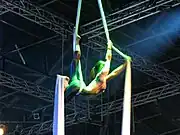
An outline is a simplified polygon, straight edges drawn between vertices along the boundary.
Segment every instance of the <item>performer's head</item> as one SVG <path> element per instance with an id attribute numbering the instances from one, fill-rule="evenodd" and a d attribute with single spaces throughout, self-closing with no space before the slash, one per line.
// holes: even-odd
<path id="1" fill-rule="evenodd" d="M 99 72 L 101 71 L 105 64 L 105 61 L 100 60 L 100 62 L 99 60 L 91 70 L 90 75 L 91 79 L 94 79 Z"/>

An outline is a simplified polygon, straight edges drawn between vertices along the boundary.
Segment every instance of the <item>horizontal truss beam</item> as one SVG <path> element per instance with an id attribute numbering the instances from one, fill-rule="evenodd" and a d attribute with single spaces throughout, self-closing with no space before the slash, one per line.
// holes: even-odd
<path id="1" fill-rule="evenodd" d="M 24 0 L 6 0 L 8 1 L 2 0 L 2 6 L 3 6 L 14 13 L 15 12 L 19 15 L 27 19 L 28 19 L 27 16 L 32 17 L 30 16 L 40 17 L 49 22 L 54 22 L 50 24 L 55 26 L 52 27 L 54 27 L 55 27 L 58 21 L 59 23 L 62 22 L 68 24 L 69 27 L 70 26 L 69 30 L 68 28 L 64 29 L 64 26 L 62 25 L 57 25 L 62 28 L 61 29 L 67 30 L 68 34 L 72 32 L 72 30 L 73 24 L 69 23 L 69 22 L 42 9 L 38 7 L 31 4 Z M 154 65 L 151 62 L 150 64 L 144 59 L 140 59 L 141 57 L 130 52 L 129 52 L 133 58 L 134 59 L 132 60 L 137 62 L 137 65 L 134 61 L 136 68 L 141 70 L 139 71 L 146 72 L 148 75 L 160 78 L 158 79 L 167 83 L 170 79 L 167 80 L 167 78 L 171 78 L 171 81 L 175 76 L 175 80 L 179 80 L 176 74 L 175 74 L 171 72 L 170 74 L 170 71 L 160 67 L 158 65 Z M 99 42 L 99 40 L 103 40 L 101 38 L 97 37 L 92 40 L 87 43 L 89 44 L 84 44 L 94 50 L 102 51 L 102 50 L 104 47 L 101 45 L 105 43 L 106 42 Z M 168 0 L 167 3 L 164 3 L 164 0 L 159 1 L 158 0 L 156 4 L 160 4 L 161 7 L 163 3 L 164 4 L 167 4 L 168 2 L 169 6 L 168 7 L 172 6 L 170 7 L 176 6 L 180 4 L 177 0 Z M 111 17 L 113 16 L 120 15 L 122 11 L 120 10 L 110 15 Z M 150 0 L 144 0 L 146 1 L 142 1 L 138 4 L 136 4 L 136 6 L 130 6 L 134 8 L 138 5 L 142 5 Z M 128 13 L 132 12 L 132 8 L 129 7 L 129 8 L 123 10 L 123 12 L 127 12 Z M 144 64 L 147 64 L 148 63 L 148 64 L 145 69 L 142 69 L 142 67 L 145 67 Z M 34 18 L 29 18 L 33 20 L 31 21 L 36 21 L 36 19 Z M 136 13 L 140 11 L 136 9 Z M 17 12 L 20 11 L 23 10 L 23 12 Z M 50 29 L 54 31 L 56 29 Z M 85 25 L 83 26 L 87 26 L 89 25 Z M 152 64 L 153 66 L 153 68 L 152 69 Z M 164 6 L 167 7 L 167 5 Z M 22 13 L 26 12 L 25 13 L 25 14 Z M 110 23 L 109 20 L 108 23 Z M 49 27 L 49 28 L 53 28 L 51 27 Z M 148 67 L 149 65 L 150 67 L 150 68 Z M 94 23 L 89 23 L 92 24 Z M 172 77 L 170 76 L 173 75 Z M 32 13 L 31 11 L 32 9 Z"/>
<path id="2" fill-rule="evenodd" d="M 155 88 L 141 93 L 136 94 L 132 96 L 132 103 L 134 107 L 135 107 L 149 103 L 156 101 L 158 98 L 159 100 L 162 99 L 167 98 L 172 96 L 179 95 L 180 93 L 179 88 L 180 90 L 180 84 L 167 84 L 167 85 Z M 95 111 L 97 115 L 103 114 L 103 116 L 113 113 L 115 113 L 121 111 L 123 106 L 123 99 L 119 99 L 111 102 L 96 106 L 96 109 L 98 110 L 92 110 Z"/>
<path id="3" fill-rule="evenodd" d="M 43 100 L 49 103 L 53 103 L 54 96 L 54 92 L 53 90 L 47 89 L 38 85 L 25 80 L 14 76 L 9 74 L 2 71 L 0 71 L 0 85 L 5 87 L 10 88 L 15 90 L 26 94 Z M 71 102 L 65 107 L 68 109 L 70 109 L 74 111 L 74 107 L 76 107 L 77 110 L 80 110 L 85 113 L 83 110 L 87 108 L 87 107 L 85 103 L 76 103 L 76 105 L 75 106 L 73 102 Z M 34 107 L 34 109 L 32 111 L 36 109 Z"/>
<path id="4" fill-rule="evenodd" d="M 53 102 L 54 92 L 55 91 L 50 90 L 45 88 L 32 83 L 24 80 L 20 78 L 13 76 L 2 71 L 0 71 L 0 85 L 13 89 L 17 91 L 19 91 L 27 94 L 38 98 L 44 100 L 48 102 Z"/>
<path id="5" fill-rule="evenodd" d="M 167 9 L 178 6 L 180 4 L 179 0 L 156 0 L 156 3 L 152 5 L 149 2 L 151 1 L 147 0 L 140 0 L 142 1 L 138 1 L 135 5 L 134 3 L 128 7 L 121 10 L 115 12 L 107 16 L 106 15 L 109 31 L 111 31 L 115 30 L 124 26 L 135 22 L 148 17 L 152 16 L 161 12 Z M 104 34 L 104 29 L 103 27 L 101 18 L 86 24 L 81 27 L 82 31 L 83 29 L 83 34 L 81 35 L 89 37 L 87 38 L 90 39 L 91 39 L 100 35 Z"/>
<path id="6" fill-rule="evenodd" d="M 127 49 L 119 49 L 123 51 L 123 52 L 127 52 L 127 54 L 131 56 L 133 60 L 132 66 L 137 70 L 142 72 L 152 77 L 157 79 L 161 82 L 170 83 L 176 83 L 180 82 L 180 75 L 173 72 L 163 67 L 156 64 L 154 64 L 151 62 L 136 54 L 132 52 Z M 96 44 L 94 45 L 99 46 L 102 48 L 99 50 L 106 49 L 105 44 L 106 44 L 106 40 L 105 39 L 98 36 L 87 43 L 87 47 L 88 46 L 92 44 Z M 120 63 L 123 61 L 121 56 L 117 55 L 115 55 L 114 54 L 113 59 Z M 119 45 L 115 44 L 113 44 L 117 47 Z"/>
<path id="7" fill-rule="evenodd" d="M 63 36 L 68 34 L 66 33 L 72 33 L 72 32 L 74 25 L 66 20 L 47 11 L 46 11 L 39 7 L 35 6 L 27 1 L 25 0 L 1 0 L 0 3 L 1 7 L 14 13 L 24 18 L 42 26 L 51 30 L 59 34 Z"/>
<path id="8" fill-rule="evenodd" d="M 0 101 L 1 107 L 6 108 L 12 108 L 18 110 L 22 110 L 28 112 L 33 112 L 31 111 L 35 109 L 36 108 L 28 105 L 21 105 L 9 103 L 1 102 Z"/>
<path id="9" fill-rule="evenodd" d="M 35 121 L 0 121 L 1 124 L 37 124 L 41 122 Z"/>
<path id="10" fill-rule="evenodd" d="M 59 22 L 59 17 L 56 16 L 54 19 L 54 15 L 41 9 L 38 7 L 36 7 L 29 3 L 23 0 L 2 0 L 0 4 L 6 9 L 29 20 L 47 28 L 61 35 L 67 35 L 72 32 L 73 25 L 69 25 L 69 23 L 65 21 L 60 19 L 61 21 Z M 34 127 L 27 128 L 27 132 L 25 129 L 22 133 L 22 135 L 24 131 L 27 134 L 25 135 L 33 133 L 35 131 L 39 133 L 39 134 L 48 131 L 52 128 L 52 121 L 48 121 L 38 125 L 32 126 Z M 168 73 L 168 75 L 165 75 L 165 80 L 163 75 L 163 78 L 161 73 L 161 76 L 159 76 L 159 71 L 156 71 L 156 74 L 160 81 L 161 80 L 167 82 L 176 82 L 180 80 L 177 80 L 171 79 L 175 76 L 171 77 L 170 76 L 172 75 L 169 75 L 169 70 L 164 70 L 164 67 L 162 72 L 167 71 L 164 73 Z M 88 46 L 94 50 L 98 49 L 100 50 L 105 48 L 103 46 L 102 48 L 102 43 L 98 44 L 100 38 L 98 39 L 90 40 L 87 45 Z M 159 95 L 160 100 L 164 95 L 164 98 L 179 94 L 180 93 L 174 90 L 177 90 L 173 87 L 173 91 L 174 93 L 173 95 L 170 90 L 169 93 Z M 135 66 L 144 67 L 140 64 L 146 64 L 146 60 L 142 59 L 139 59 L 136 61 L 141 60 L 139 64 Z M 168 84 L 164 86 L 159 89 L 162 90 L 161 88 L 165 88 L 160 92 L 163 93 L 164 89 L 170 89 L 172 88 L 171 86 L 168 86 L 171 84 Z M 142 71 L 151 73 L 151 72 L 155 70 L 153 68 L 150 72 L 148 65 L 147 64 L 147 68 L 142 70 Z M 73 119 L 70 120 L 72 121 L 66 122 L 68 123 L 67 127 L 73 123 L 79 123 Z M 35 92 L 33 91 L 35 95 L 40 97 L 41 98 L 45 97 L 45 95 L 36 95 L 37 94 L 36 90 Z M 80 121 L 84 121 L 88 119 L 84 116 L 80 118 Z M 151 100 L 149 96 L 145 97 L 143 102 L 148 103 L 147 101 L 145 102 L 145 98 L 147 100 Z M 98 106 L 94 109 L 97 111 L 96 114 L 98 114 L 98 110 Z M 173 2 L 177 2 L 176 0 L 172 0 L 170 1 L 174 4 Z M 180 3 L 176 3 L 175 5 L 170 5 L 172 6 L 176 6 Z M 179 87 L 177 83 L 173 83 L 175 84 L 173 85 Z M 77 114 L 71 114 L 73 115 L 68 115 L 73 117 Z M 121 59 L 117 56 L 116 60 L 117 58 L 120 62 Z M 153 93 L 151 89 L 152 94 L 148 93 L 148 94 L 152 96 L 153 95 Z M 112 110 L 109 111 L 111 112 L 115 111 L 114 112 L 118 111 L 115 109 L 116 111 Z M 117 103 L 115 100 L 112 104 Z M 130 23 L 127 23 L 122 26 L 124 26 Z M 137 99 L 136 103 L 140 98 L 136 98 Z M 176 76 L 175 79 L 180 78 Z M 67 117 L 69 121 L 70 119 L 69 117 L 68 117 Z M 102 113 L 108 113 L 106 112 L 102 111 L 104 112 Z M 16 87 L 19 89 L 19 87 L 15 86 Z M 108 107 L 109 109 L 109 104 L 108 103 Z M 113 108 L 111 107 L 110 107 L 111 110 Z M 63 26 L 67 26 L 67 28 L 65 27 Z M 164 0 L 162 0 L 163 3 Z M 106 107 L 107 106 L 103 107 L 106 108 Z M 130 21 L 132 20 L 127 20 Z M 112 28 L 115 29 L 117 28 Z M 169 77 L 171 78 L 170 80 Z M 138 96 L 141 97 L 143 96 Z M 152 103 L 152 98 L 151 101 Z"/>
<path id="11" fill-rule="evenodd" d="M 167 85 L 159 87 L 154 89 L 148 90 L 144 92 L 136 94 L 132 96 L 132 102 L 134 107 L 135 107 L 156 101 L 158 98 L 159 100 L 177 95 L 179 95 L 180 93 L 179 88 L 180 90 L 180 84 L 167 84 Z M 111 114 L 116 113 L 121 111 L 123 106 L 123 98 L 113 101 L 100 105 L 99 105 L 94 108 L 89 110 L 95 112 L 95 115 L 100 115 L 105 116 Z M 30 135 L 34 133 L 36 133 L 40 134 L 50 132 L 52 129 L 52 121 L 46 121 L 46 122 L 32 126 L 32 127 L 25 128 L 22 132 L 21 135 Z M 74 124 L 78 124 L 80 122 L 87 122 L 88 120 L 88 118 L 83 116 L 77 119 L 79 120 L 77 122 L 73 117 L 75 116 L 74 112 L 73 114 L 67 115 L 66 118 L 66 127 L 70 126 Z"/>

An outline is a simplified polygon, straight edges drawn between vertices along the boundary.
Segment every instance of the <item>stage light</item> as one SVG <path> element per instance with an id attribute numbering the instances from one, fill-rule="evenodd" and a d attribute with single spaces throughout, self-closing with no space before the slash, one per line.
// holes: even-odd
<path id="1" fill-rule="evenodd" d="M 4 129 L 2 128 L 0 128 L 0 135 L 4 135 Z"/>

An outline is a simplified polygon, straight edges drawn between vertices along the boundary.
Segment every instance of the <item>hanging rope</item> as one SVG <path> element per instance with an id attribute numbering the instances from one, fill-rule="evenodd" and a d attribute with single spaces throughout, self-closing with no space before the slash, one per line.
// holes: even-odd
<path id="1" fill-rule="evenodd" d="M 122 135 L 130 135 L 131 125 L 131 62 L 128 57 L 130 57 L 124 54 L 115 47 L 113 45 L 113 50 L 115 51 L 124 58 L 127 59 L 127 65 L 125 78 L 124 93 L 123 111 L 123 115 L 122 128 Z M 108 28 L 107 23 L 105 17 L 104 11 L 103 9 L 101 0 L 98 0 L 99 9 L 100 9 L 101 16 L 103 23 L 104 28 L 107 40 L 108 43 L 110 40 Z"/>

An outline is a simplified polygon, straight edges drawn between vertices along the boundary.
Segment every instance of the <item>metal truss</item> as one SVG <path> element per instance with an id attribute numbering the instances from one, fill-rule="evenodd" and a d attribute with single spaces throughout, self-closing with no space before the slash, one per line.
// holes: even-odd
<path id="1" fill-rule="evenodd" d="M 24 0 L 2 0 L 0 4 L 2 5 L 0 6 L 12 12 L 29 20 L 47 28 L 61 35 L 67 35 L 67 31 L 70 35 L 71 34 L 74 26 L 73 24 L 62 18 L 44 10 L 41 8 L 33 5 Z M 107 20 L 109 29 L 111 31 L 121 27 L 137 21 L 153 15 L 158 13 L 168 8 L 177 6 L 180 4 L 179 0 L 169 0 L 167 1 L 163 0 L 159 0 L 157 1 L 155 6 L 153 6 L 149 4 L 149 0 L 141 0 L 141 1 L 126 8 L 113 13 L 107 16 Z M 102 25 L 101 19 L 98 19 L 82 26 L 81 29 L 83 33 L 82 36 L 87 35 L 89 39 L 90 39 L 99 35 L 103 34 L 104 32 Z"/>
<path id="2" fill-rule="evenodd" d="M 35 133 L 39 135 L 42 134 L 47 133 L 52 131 L 53 125 L 52 120 L 44 122 L 43 123 L 37 124 L 31 127 L 26 128 L 21 131 L 20 135 L 31 135 Z M 80 123 L 75 120 L 71 120 L 70 123 L 74 123 L 75 124 Z M 10 132 L 12 133 L 8 133 L 7 135 L 14 135 L 14 132 Z M 11 123 L 21 123 L 18 121 L 14 121 Z M 81 122 L 85 121 L 84 117 L 81 121 L 83 121 Z M 33 123 L 32 124 L 34 123 L 30 121 L 30 122 L 27 121 L 27 123 Z M 67 125 L 67 124 L 70 122 L 66 122 L 66 127 Z M 5 122 L 7 123 L 6 120 Z"/>
<path id="3" fill-rule="evenodd" d="M 0 6 L 7 10 L 8 10 L 26 19 L 38 24 L 55 32 L 58 34 L 63 35 L 61 36 L 68 35 L 67 33 L 72 33 L 72 32 L 74 25 L 66 20 L 47 11 L 46 11 L 39 7 L 35 6 L 27 1 L 28 0 L 1 0 L 0 2 Z"/>
<path id="4" fill-rule="evenodd" d="M 7 10 L 0 5 L 0 16 L 8 12 L 8 10 Z"/>
<path id="5" fill-rule="evenodd" d="M 41 122 L 35 121 L 0 121 L 1 124 L 37 124 Z"/>
<path id="6" fill-rule="evenodd" d="M 167 85 L 156 88 L 143 92 L 136 94 L 132 96 L 132 105 L 135 107 L 142 105 L 158 100 L 166 98 L 177 95 L 179 95 L 180 93 L 179 88 L 180 90 L 180 84 L 167 84 Z M 96 106 L 96 109 L 98 110 L 94 110 L 96 113 L 97 114 L 105 116 L 105 115 L 110 114 L 112 114 L 121 111 L 123 107 L 123 97 L 122 99 L 118 99 L 118 100 L 107 103 L 100 105 Z"/>
<path id="7" fill-rule="evenodd" d="M 177 82 L 179 82 L 179 77 L 175 74 L 170 71 L 153 64 L 149 62 L 141 57 L 136 55 L 132 52 L 127 53 L 133 57 L 133 66 L 139 70 L 154 77 L 159 79 L 161 81 L 170 83 L 166 85 L 146 92 L 147 93 L 141 93 L 133 96 L 133 100 L 134 106 L 145 104 L 153 101 L 158 98 L 160 99 L 168 97 L 179 94 L 178 90 L 179 86 Z M 0 3 L 4 8 L 12 12 L 25 18 L 26 19 L 36 23 L 49 29 L 61 35 L 71 34 L 72 32 L 73 25 L 63 20 L 56 16 L 55 19 L 53 14 L 43 10 L 40 8 L 30 4 L 24 0 L 2 0 Z M 111 14 L 108 18 L 108 25 L 111 31 L 131 23 L 160 12 L 160 9 L 168 8 L 179 5 L 179 2 L 176 0 L 167 0 L 169 1 L 162 0 L 157 2 L 155 8 L 151 7 L 152 6 L 146 4 L 149 0 L 144 1 L 145 8 L 141 4 L 133 7 L 134 11 L 129 8 L 120 12 Z M 99 114 L 104 115 L 115 113 L 122 110 L 122 99 L 121 99 L 105 104 L 103 104 L 94 108 L 91 108 L 87 111 L 95 112 L 98 116 Z M 102 51 L 105 47 L 102 46 L 101 38 L 97 37 L 98 33 L 102 34 L 101 30 L 103 28 L 98 29 L 94 28 L 95 29 L 94 34 L 90 33 L 85 33 L 91 31 L 85 25 L 82 29 L 83 33 L 91 38 L 93 37 L 89 34 L 95 35 L 96 37 L 88 41 L 89 42 L 85 45 L 96 51 Z M 43 93 L 38 93 L 37 91 L 42 89 L 35 89 L 36 87 L 29 85 L 27 90 L 20 88 L 28 85 L 21 80 L 19 81 L 24 85 L 21 85 L 15 81 L 13 81 L 19 85 L 13 85 L 11 80 L 7 80 L 12 83 L 2 83 L 7 86 L 5 87 L 13 88 L 31 95 L 44 99 L 47 95 L 46 92 L 44 96 Z M 49 121 L 24 129 L 21 134 L 24 135 L 29 135 L 35 132 L 39 134 L 43 134 L 45 132 L 49 132 L 52 128 L 52 121 Z M 80 122 L 84 122 L 88 120 L 88 116 L 81 115 L 77 122 L 75 118 L 76 114 L 77 113 L 73 113 L 66 116 L 66 127 Z M 120 62 L 121 60 L 118 55 L 114 58 Z M 110 19 L 111 16 L 114 16 L 114 19 L 118 19 L 116 20 Z M 125 15 L 124 11 L 131 14 Z M 92 22 L 90 28 L 95 24 Z M 101 24 L 95 25 L 101 27 Z M 51 100 L 53 99 L 47 98 L 46 100 Z M 104 110 L 98 109 L 102 107 Z M 135 7 L 137 6 L 137 10 Z M 116 17 L 113 15 L 117 15 Z"/>
<path id="8" fill-rule="evenodd" d="M 167 84 L 167 85 L 156 88 L 143 92 L 136 94 L 132 96 L 132 101 L 133 107 L 135 107 L 149 103 L 159 100 L 177 95 L 179 95 L 180 93 L 179 88 L 180 90 L 180 84 Z M 94 108 L 90 109 L 90 111 L 94 112 L 94 115 L 99 115 L 103 116 L 116 113 L 121 111 L 123 107 L 123 98 L 120 99 L 106 103 L 99 105 Z M 52 120 L 48 121 L 35 125 L 31 127 L 26 128 L 22 130 L 21 135 L 30 135 L 34 133 L 41 134 L 49 132 L 52 130 Z M 68 117 L 70 116 L 74 116 L 75 114 L 73 113 L 69 115 L 66 115 L 66 127 L 76 124 L 80 122 L 86 122 L 88 121 L 88 117 L 83 116 L 77 119 L 78 120 L 73 119 L 73 117 Z"/>
<path id="9" fill-rule="evenodd" d="M 33 96 L 51 103 L 53 102 L 54 92 L 54 91 L 44 88 L 36 84 L 29 82 L 17 77 L 15 77 L 2 71 L 0 71 L 0 85 L 13 89 L 17 91 L 22 92 L 29 95 Z M 78 112 L 78 117 L 79 117 L 87 118 L 87 114 L 88 108 L 86 104 L 82 102 L 80 103 L 74 103 L 76 104 L 75 106 L 73 102 L 70 102 L 70 103 L 66 105 L 66 109 L 72 110 L 74 112 L 66 115 L 66 120 L 70 122 L 65 123 L 67 124 L 66 125 L 73 123 L 72 122 L 77 123 L 75 119 L 75 118 Z M 34 107 L 33 109 L 28 106 L 23 106 L 24 110 L 30 112 L 34 110 L 36 109 Z M 39 126 L 40 130 L 43 128 L 44 130 L 44 125 L 47 129 L 46 125 L 49 123 L 47 122 L 46 121 L 43 125 L 39 125 L 43 127 L 40 127 Z M 22 106 L 20 107 L 16 105 L 11 107 L 17 109 L 22 109 Z M 2 103 L 6 106 L 10 106 L 11 104 L 10 105 L 8 104 Z M 89 109 L 92 109 L 92 107 L 91 105 Z M 37 127 L 35 125 L 35 127 L 33 129 Z M 50 127 L 52 127 L 51 124 Z M 81 119 L 83 118 L 79 118 Z M 51 122 L 52 124 L 52 121 Z M 49 126 L 48 127 L 49 129 Z"/>
<path id="10" fill-rule="evenodd" d="M 12 108 L 18 110 L 22 110 L 28 112 L 32 112 L 35 108 L 35 107 L 27 105 L 21 105 L 9 103 L 0 102 L 1 106 L 5 106 L 2 108 Z"/>
<path id="11" fill-rule="evenodd" d="M 12 108 L 18 110 L 22 110 L 28 112 L 33 112 L 31 111 L 35 109 L 35 107 L 27 105 L 20 105 L 16 104 L 16 101 L 19 100 L 16 96 L 15 98 L 11 100 L 7 103 L 8 102 L 1 102 L 3 101 L 0 102 L 1 106 L 0 112 L 1 114 L 1 109 L 8 108 Z M 13 91 L 12 93 L 14 93 Z"/>
<path id="12" fill-rule="evenodd" d="M 112 31 L 119 28 L 129 24 L 145 18 L 156 14 L 166 9 L 180 5 L 180 1 L 178 0 L 157 0 L 154 6 L 149 4 L 150 0 L 142 0 L 126 8 L 113 13 L 107 16 L 107 21 L 109 29 L 109 31 Z M 158 79 L 159 81 L 167 83 L 175 83 L 180 82 L 180 75 L 177 74 L 165 68 L 153 63 L 134 53 L 128 50 L 122 49 L 120 49 L 124 52 L 127 52 L 133 59 L 133 68 L 134 68 L 148 75 Z M 82 36 L 87 36 L 89 40 L 90 39 L 86 45 L 87 46 L 94 50 L 101 52 L 105 48 L 106 40 L 99 36 L 100 35 L 104 33 L 104 29 L 102 25 L 102 21 L 101 18 L 86 24 L 81 27 L 81 29 L 83 32 Z M 122 62 L 122 58 L 118 55 L 114 55 L 113 58 L 114 59 L 120 62 Z M 119 45 L 114 45 L 117 46 Z"/>
<path id="13" fill-rule="evenodd" d="M 161 135 L 169 135 L 174 133 L 179 133 L 180 132 L 180 128 L 176 128 L 178 129 L 174 129 L 160 134 Z M 179 134 L 175 134 L 177 135 Z"/>
<path id="14" fill-rule="evenodd" d="M 38 97 L 36 98 L 42 99 L 48 102 L 53 102 L 54 92 L 55 91 L 50 90 L 45 88 L 32 83 L 24 80 L 20 78 L 16 77 L 13 76 L 2 71 L 0 71 L 0 85 L 13 89 L 17 91 L 19 91 L 35 97 Z"/>
<path id="15" fill-rule="evenodd" d="M 48 102 L 49 103 L 53 103 L 54 95 L 54 91 L 49 89 L 47 89 L 38 85 L 27 81 L 22 79 L 9 74 L 2 71 L 0 71 L 0 85 L 5 87 L 10 88 L 23 93 L 30 95 L 43 100 Z M 65 108 L 72 110 L 73 112 L 75 108 L 77 112 L 78 111 L 81 111 L 82 114 L 85 114 L 86 109 L 87 111 L 87 107 L 86 103 L 80 102 L 82 103 L 77 103 L 74 105 L 75 103 L 71 102 L 65 106 L 67 107 Z M 30 111 L 29 109 L 27 108 L 26 110 Z M 34 107 L 32 111 L 36 109 Z M 17 110 L 19 107 L 20 106 L 17 106 Z M 92 106 L 89 107 L 92 108 Z"/>
<path id="16" fill-rule="evenodd" d="M 157 79 L 161 82 L 170 83 L 176 83 L 180 82 L 180 75 L 173 72 L 163 67 L 156 64 L 154 64 L 151 62 L 136 54 L 132 52 L 127 49 L 119 49 L 122 50 L 124 52 L 125 52 L 133 58 L 133 65 L 132 63 L 133 68 L 137 69 L 137 70 L 142 72 Z M 90 43 L 90 46 L 93 42 L 96 46 L 100 46 L 101 48 L 99 50 L 96 48 L 99 51 L 106 48 L 106 47 L 102 45 L 104 45 L 106 44 L 106 40 L 98 36 L 87 43 L 87 47 Z M 121 56 L 117 55 L 114 55 L 113 58 L 115 60 L 118 62 L 122 62 L 123 61 Z M 114 44 L 114 46 L 116 46 L 117 47 L 119 45 Z"/>
<path id="17" fill-rule="evenodd" d="M 52 129 L 53 125 L 52 121 L 46 121 L 46 122 L 39 124 L 35 125 L 32 127 L 31 128 L 27 128 L 21 131 L 20 135 L 30 135 L 34 133 L 37 133 L 39 135 L 41 134 L 50 132 Z M 7 134 L 10 135 L 12 134 Z"/>
<path id="18" fill-rule="evenodd" d="M 20 135 L 31 135 L 35 133 L 39 135 L 42 134 L 46 133 L 51 132 L 53 127 L 53 123 L 51 119 L 50 121 L 47 121 L 40 124 L 37 124 L 31 127 L 26 128 L 21 131 Z M 68 125 L 68 123 L 75 124 L 79 123 L 79 122 L 73 119 L 74 120 L 72 120 L 68 122 L 66 120 L 66 128 Z M 80 122 L 84 122 L 87 121 L 87 118 L 83 117 L 85 118 L 78 119 L 82 121 Z M 11 135 L 14 133 L 10 133 L 7 135 Z"/>
<path id="19" fill-rule="evenodd" d="M 61 18 L 54 15 L 42 9 L 31 4 L 24 0 L 2 0 L 1 5 L 2 6 L 7 9 L 14 13 L 15 13 L 27 19 L 37 23 L 40 25 L 45 25 L 47 21 L 49 25 L 45 27 L 56 32 L 57 33 L 56 29 L 53 28 L 55 27 L 57 23 L 60 30 L 67 30 L 68 34 L 72 32 L 72 30 L 73 24 L 70 23 Z M 179 76 L 174 73 L 159 66 L 151 63 L 139 56 L 133 53 L 128 51 L 129 55 L 133 56 L 133 64 L 136 69 L 141 71 L 149 75 L 159 79 L 159 80 L 167 83 L 168 82 L 178 81 L 179 83 Z M 158 0 L 156 4 L 158 5 L 151 7 L 151 5 L 148 5 L 149 0 L 145 0 L 138 3 L 129 7 L 111 14 L 110 16 L 115 18 L 119 18 L 116 16 L 123 16 L 123 20 L 127 18 L 128 17 L 122 15 L 124 12 L 129 13 L 134 13 L 138 14 L 140 10 L 139 10 L 134 7 L 141 7 L 141 9 L 143 5 L 143 12 L 150 13 L 149 8 L 156 9 L 154 10 L 159 9 L 156 11 L 160 12 L 159 8 L 165 7 L 167 8 L 176 6 L 180 4 L 177 0 L 169 0 L 165 2 L 164 1 L 166 0 Z M 101 52 L 105 47 L 102 46 L 102 44 L 107 44 L 100 37 L 96 37 L 96 38 L 89 40 L 87 44 L 83 44 L 85 45 L 93 50 Z M 94 23 L 93 22 L 101 22 L 101 20 L 96 20 L 84 26 L 89 26 L 91 23 L 91 27 L 93 27 Z M 64 23 L 66 24 L 70 27 L 65 29 L 64 25 L 59 25 Z M 107 22 L 110 23 L 116 21 L 112 19 Z M 121 60 L 118 55 L 116 59 Z M 101 26 L 100 23 L 99 25 L 95 25 L 97 26 Z M 50 27 L 50 25 L 53 25 L 53 26 Z M 148 10 L 146 9 L 148 6 Z M 63 34 L 65 34 L 64 31 Z"/>
<path id="20" fill-rule="evenodd" d="M 153 64 L 153 63 L 149 61 L 144 59 L 143 57 L 139 56 L 134 53 L 129 51 L 130 50 L 126 50 L 129 55 L 132 56 L 133 60 L 133 66 L 132 64 L 133 68 L 134 68 L 144 73 L 157 79 L 161 82 L 170 83 L 170 84 L 172 83 L 176 83 L 180 82 L 180 75 L 169 70 L 163 67 L 156 64 Z"/>
<path id="21" fill-rule="evenodd" d="M 137 21 L 148 17 L 159 13 L 167 9 L 180 5 L 180 1 L 178 0 L 156 0 L 156 1 L 155 5 L 151 5 L 149 2 L 151 1 L 149 0 L 140 0 L 139 2 L 121 10 L 115 12 L 107 16 L 107 20 L 109 31 L 112 31 L 129 24 L 133 23 Z M 100 19 L 98 19 L 96 20 L 86 24 L 81 27 L 83 32 L 82 36 L 87 36 L 89 40 L 90 39 L 91 39 L 98 36 L 103 34 L 104 33 L 104 29 L 102 24 L 102 20 Z"/>

